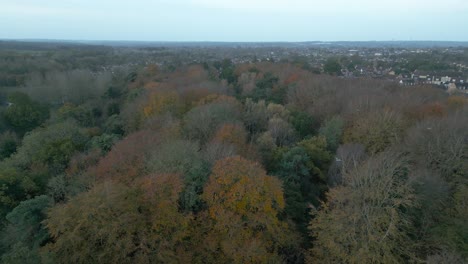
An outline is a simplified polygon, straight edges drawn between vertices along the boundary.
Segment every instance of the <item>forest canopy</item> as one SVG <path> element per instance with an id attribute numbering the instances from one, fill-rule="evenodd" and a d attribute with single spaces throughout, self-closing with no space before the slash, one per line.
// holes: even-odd
<path id="1" fill-rule="evenodd" d="M 234 62 L 226 58 L 196 62 L 181 58 L 158 63 L 144 63 L 142 53 L 123 53 L 111 48 L 84 46 L 80 48 L 1 54 L 11 62 L 0 85 L 0 263 L 466 263 L 468 255 L 468 97 L 462 93 L 449 94 L 440 88 L 428 85 L 403 86 L 389 81 L 364 78 L 345 79 L 339 76 L 344 59 L 332 58 L 326 61 L 324 74 L 293 61 L 272 61 Z M 404 67 L 411 68 L 425 62 L 415 55 Z M 168 50 L 155 50 L 163 59 Z M 429 65 L 431 69 L 443 66 Z"/>

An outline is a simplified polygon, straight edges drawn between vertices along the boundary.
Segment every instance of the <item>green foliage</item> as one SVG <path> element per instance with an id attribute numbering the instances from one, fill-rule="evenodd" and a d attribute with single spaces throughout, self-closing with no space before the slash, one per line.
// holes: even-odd
<path id="1" fill-rule="evenodd" d="M 15 92 L 10 95 L 8 99 L 11 104 L 3 113 L 5 119 L 8 125 L 10 125 L 14 130 L 20 134 L 23 134 L 33 129 L 43 123 L 49 116 L 49 111 L 48 107 L 40 104 L 31 100 L 28 95 L 19 92 Z"/>
<path id="2" fill-rule="evenodd" d="M 6 228 L 6 235 L 2 241 L 4 244 L 13 245 L 17 243 L 21 243 L 27 246 L 31 249 L 36 249 L 48 240 L 48 233 L 43 227 L 41 223 L 45 218 L 45 210 L 52 205 L 52 199 L 46 195 L 42 195 L 22 202 L 9 213 L 6 217 L 8 224 Z"/>
<path id="3" fill-rule="evenodd" d="M 279 78 L 275 76 L 270 72 L 264 74 L 263 78 L 257 81 L 255 89 L 252 92 L 251 96 L 254 101 L 264 100 L 273 102 L 278 103 L 283 103 L 286 92 L 286 88 L 278 86 Z"/>
<path id="4" fill-rule="evenodd" d="M 220 69 L 220 73 L 219 77 L 228 81 L 229 84 L 237 82 L 237 77 L 235 74 L 235 66 L 232 62 L 232 61 L 228 59 L 224 59 L 224 60 L 220 62 L 216 62 L 214 65 L 219 71 Z"/>
<path id="5" fill-rule="evenodd" d="M 431 231 L 431 242 L 442 248 L 446 248 L 452 251 L 460 253 L 464 258 L 468 258 L 468 233 L 466 220 L 468 216 L 468 208 L 467 204 L 468 198 L 468 184 L 463 184 L 453 193 L 453 205 L 441 210 L 445 213 L 441 216 L 441 221 L 436 224 Z"/>
<path id="6" fill-rule="evenodd" d="M 94 137 L 89 141 L 88 146 L 89 149 L 99 149 L 103 152 L 101 153 L 106 153 L 110 151 L 112 147 L 116 142 L 120 140 L 120 136 L 113 134 L 102 134 L 102 135 Z"/>
<path id="7" fill-rule="evenodd" d="M 327 150 L 326 140 L 322 137 L 314 137 L 300 142 L 295 146 L 283 154 L 277 173 L 283 181 L 286 203 L 285 213 L 298 224 L 299 229 L 304 232 L 309 219 L 309 208 L 313 205 L 318 206 L 323 195 L 326 189 L 326 180 L 325 176 L 331 160 L 331 155 Z"/>
<path id="8" fill-rule="evenodd" d="M 106 120 L 104 124 L 103 130 L 107 133 L 109 134 L 113 134 L 123 136 L 125 132 L 122 118 L 118 115 L 110 115 Z"/>
<path id="9" fill-rule="evenodd" d="M 19 242 L 19 243 L 14 244 L 10 250 L 2 255 L 1 259 L 2 263 L 15 264 L 36 264 L 41 263 L 40 260 L 41 258 L 37 249 L 36 250 L 32 250 L 23 244 L 24 243 Z"/>
<path id="10" fill-rule="evenodd" d="M 148 162 L 148 167 L 151 173 L 173 173 L 183 175 L 185 187 L 181 193 L 179 201 L 182 209 L 186 211 L 198 211 L 204 206 L 199 196 L 203 193 L 203 188 L 207 180 L 210 171 L 207 163 L 202 158 L 199 145 L 190 141 L 182 140 L 178 140 L 176 141 L 170 141 L 161 145 L 155 150 L 152 152 Z"/>
<path id="11" fill-rule="evenodd" d="M 309 135 L 314 135 L 317 124 L 316 120 L 311 116 L 305 112 L 299 111 L 292 111 L 291 114 L 291 120 L 290 122 L 301 138 L 303 138 Z"/>
<path id="12" fill-rule="evenodd" d="M 328 151 L 326 139 L 321 136 L 316 136 L 302 141 L 298 143 L 298 146 L 304 148 L 310 158 L 311 162 L 309 164 L 309 168 L 313 175 L 320 181 L 324 183 L 326 180 L 325 176 L 328 169 L 330 165 L 332 158 L 332 154 Z"/>
<path id="13" fill-rule="evenodd" d="M 65 123 L 60 123 L 36 130 L 28 134 L 24 137 L 22 146 L 18 149 L 17 153 L 13 158 L 18 165 L 25 168 L 34 164 L 39 164 L 46 165 L 50 172 L 54 173 L 58 173 L 64 170 L 73 154 L 79 151 L 83 151 L 87 142 L 88 138 L 82 129 L 73 122 L 63 122 Z"/>
<path id="14" fill-rule="evenodd" d="M 98 107 L 89 103 L 87 104 L 83 104 L 76 106 L 72 104 L 66 104 L 58 110 L 61 120 L 66 120 L 71 118 L 77 121 L 79 125 L 86 127 L 90 127 L 95 126 L 99 124 L 100 117 L 102 116 L 102 110 Z"/>
<path id="15" fill-rule="evenodd" d="M 324 65 L 324 72 L 327 73 L 331 75 L 341 75 L 341 65 L 338 59 L 336 58 L 328 58 Z"/>
<path id="16" fill-rule="evenodd" d="M 307 223 L 308 217 L 308 203 L 317 198 L 318 194 L 318 190 L 314 184 L 314 180 L 310 173 L 309 169 L 307 165 L 310 163 L 310 159 L 305 150 L 300 147 L 294 147 L 285 153 L 282 158 L 280 165 L 279 176 L 283 180 L 286 205 L 285 212 L 290 218 L 300 225 Z"/>
<path id="17" fill-rule="evenodd" d="M 10 164 L 4 163 L 0 165 L 0 216 L 2 220 L 6 214 L 19 204 L 20 202 L 37 193 L 39 189 L 38 185 L 31 176 L 16 168 Z"/>
<path id="18" fill-rule="evenodd" d="M 8 131 L 1 134 L 0 135 L 0 160 L 2 160 L 9 157 L 16 152 L 16 150 L 19 144 L 19 140 L 17 136 L 13 133 Z"/>
<path id="19" fill-rule="evenodd" d="M 319 134 L 325 137 L 326 139 L 329 150 L 333 152 L 336 151 L 341 141 L 342 135 L 343 134 L 344 122 L 340 117 L 336 116 L 328 120 L 326 120 L 324 124 L 320 127 Z"/>

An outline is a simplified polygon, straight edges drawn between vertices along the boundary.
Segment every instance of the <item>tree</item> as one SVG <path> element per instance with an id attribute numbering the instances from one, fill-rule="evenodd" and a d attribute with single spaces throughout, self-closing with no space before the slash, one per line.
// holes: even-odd
<path id="1" fill-rule="evenodd" d="M 278 86 L 279 78 L 275 76 L 271 72 L 267 72 L 262 76 L 264 77 L 256 82 L 256 86 L 253 90 L 251 94 L 252 99 L 255 101 L 263 100 L 276 102 L 277 103 L 282 103 L 285 91 Z"/>
<path id="2" fill-rule="evenodd" d="M 257 164 L 239 157 L 230 157 L 216 163 L 209 181 L 204 191 L 203 198 L 207 202 L 208 210 L 202 221 L 210 223 L 206 239 L 207 243 L 203 244 L 203 252 L 208 255 L 207 259 L 215 260 L 221 263 L 227 262 L 234 263 L 264 263 L 281 262 L 282 258 L 279 254 L 282 248 L 295 244 L 287 224 L 278 219 L 278 214 L 285 206 L 280 182 L 273 177 L 267 176 L 264 170 Z"/>
<path id="3" fill-rule="evenodd" d="M 129 187 L 110 182 L 106 182 L 96 186 L 88 192 L 78 195 L 65 204 L 55 206 L 49 213 L 45 223 L 53 239 L 45 249 L 45 254 L 49 254 L 55 262 L 64 263 L 163 263 L 171 262 L 188 261 L 185 257 L 184 250 L 180 247 L 185 239 L 186 229 L 190 219 L 178 212 L 177 200 L 183 185 L 182 181 L 177 175 L 168 174 L 164 175 L 151 175 L 138 181 L 136 187 Z"/>
<path id="4" fill-rule="evenodd" d="M 349 127 L 344 131 L 344 142 L 349 143 L 359 143 L 364 145 L 369 153 L 372 154 L 383 151 L 388 147 L 397 142 L 401 139 L 405 126 L 404 121 L 399 114 L 391 111 L 384 110 L 379 112 L 371 113 L 365 116 L 359 118 Z"/>
<path id="5" fill-rule="evenodd" d="M 219 146 L 223 145 L 229 149 L 233 149 L 237 154 L 242 156 L 246 158 L 250 158 L 251 154 L 251 147 L 247 143 L 247 133 L 245 129 L 242 124 L 224 124 L 218 129 L 213 138 L 210 144 L 215 144 Z"/>
<path id="6" fill-rule="evenodd" d="M 179 114 L 182 109 L 180 99 L 178 93 L 175 91 L 157 91 L 149 95 L 148 103 L 146 105 L 143 110 L 145 117 L 149 117 L 153 115 L 160 114 L 166 112 L 171 112 L 175 114 Z"/>
<path id="7" fill-rule="evenodd" d="M 423 166 L 437 171 L 449 182 L 456 182 L 460 177 L 468 177 L 466 169 L 468 148 L 466 146 L 466 132 L 468 128 L 467 122 L 463 122 L 468 111 L 458 112 L 452 116 L 440 119 L 430 119 L 421 122 L 409 130 L 405 141 L 406 149 L 412 153 L 413 159 Z"/>
<path id="8" fill-rule="evenodd" d="M 305 230 L 309 217 L 309 210 L 313 205 L 318 206 L 321 197 L 326 189 L 326 182 L 325 173 L 331 160 L 331 156 L 326 147 L 326 143 L 324 137 L 315 137 L 299 142 L 297 146 L 292 148 L 283 154 L 279 167 L 278 174 L 283 181 L 286 201 L 285 213 L 297 223 L 299 228 Z"/>
<path id="9" fill-rule="evenodd" d="M 2 257 L 2 261 L 6 263 L 37 263 L 39 256 L 38 252 L 39 248 L 45 244 L 49 238 L 48 232 L 45 229 L 41 222 L 45 219 L 45 211 L 52 203 L 52 199 L 44 195 L 22 202 L 6 216 L 8 223 L 5 229 L 5 233 L 2 238 L 1 242 L 3 247 L 7 248 L 7 252 Z M 24 254 L 25 249 L 28 254 Z"/>
<path id="10" fill-rule="evenodd" d="M 181 175 L 184 182 L 184 187 L 180 195 L 179 201 L 181 209 L 188 212 L 191 211 L 196 212 L 202 209 L 203 203 L 200 197 L 209 174 L 209 166 L 202 158 L 202 154 L 200 150 L 199 144 L 185 140 L 176 140 L 172 141 L 169 141 L 162 144 L 150 152 L 146 167 L 150 172 L 159 174 L 164 173 L 173 173 Z"/>
<path id="11" fill-rule="evenodd" d="M 328 151 L 328 147 L 327 142 L 325 138 L 321 136 L 316 136 L 311 138 L 303 140 L 297 145 L 304 148 L 307 154 L 310 158 L 310 161 L 308 165 L 309 169 L 318 182 L 326 183 L 326 172 L 330 165 L 332 158 L 332 154 Z"/>
<path id="12" fill-rule="evenodd" d="M 8 99 L 11 104 L 3 113 L 7 124 L 14 128 L 16 132 L 22 135 L 27 132 L 33 129 L 43 123 L 49 116 L 49 109 L 45 106 L 31 100 L 28 95 L 19 92 L 15 92 L 10 95 Z"/>
<path id="13" fill-rule="evenodd" d="M 268 125 L 268 120 L 267 107 L 264 100 L 258 102 L 254 102 L 251 98 L 247 98 L 245 102 L 243 116 L 244 123 L 246 127 L 250 134 L 255 134 L 260 133 L 266 130 Z"/>
<path id="14" fill-rule="evenodd" d="M 206 143 L 213 135 L 221 124 L 228 122 L 234 122 L 240 119 L 240 111 L 239 106 L 228 102 L 214 102 L 212 103 L 196 107 L 187 113 L 184 119 L 184 131 L 188 138 L 192 140 L 198 140 L 202 144 Z"/>
<path id="15" fill-rule="evenodd" d="M 384 152 L 369 159 L 359 167 L 344 176 L 343 184 L 330 190 L 325 201 L 310 224 L 310 230 L 315 242 L 311 252 L 310 262 L 341 263 L 400 263 L 414 260 L 413 243 L 407 234 L 410 227 L 410 220 L 408 216 L 408 210 L 415 206 L 413 191 L 409 184 L 408 177 L 409 168 L 406 158 L 397 153 Z"/>
<path id="16" fill-rule="evenodd" d="M 19 144 L 19 140 L 15 133 L 8 131 L 1 134 L 0 135 L 0 160 L 2 160 L 9 157 L 14 153 L 15 153 L 17 148 Z"/>
<path id="17" fill-rule="evenodd" d="M 121 182 L 130 183 L 135 179 L 146 174 L 146 157 L 149 156 L 150 151 L 160 143 L 160 134 L 145 130 L 141 130 L 138 132 L 131 134 L 122 140 L 116 143 L 108 154 L 102 158 L 97 165 L 90 169 L 90 173 L 95 175 L 98 179 L 103 180 L 110 179 Z"/>
<path id="18" fill-rule="evenodd" d="M 320 127 L 319 134 L 325 137 L 326 139 L 329 150 L 333 152 L 337 149 L 341 141 L 341 139 L 343 132 L 344 121 L 340 118 L 340 117 L 336 116 L 328 120 L 326 120 L 324 124 Z"/>
<path id="19" fill-rule="evenodd" d="M 303 138 L 309 135 L 316 133 L 316 129 L 317 123 L 315 119 L 314 119 L 308 114 L 304 112 L 300 111 L 292 111 L 291 114 L 291 120 L 290 122 L 301 138 Z"/>
<path id="20" fill-rule="evenodd" d="M 346 144 L 344 145 L 340 145 L 336 152 L 335 158 L 328 172 L 328 185 L 332 187 L 342 184 L 343 176 L 345 174 L 347 174 L 358 167 L 367 157 L 364 146 L 357 144 Z"/>
<path id="21" fill-rule="evenodd" d="M 11 164 L 7 163 L 0 163 L 0 218 L 3 220 L 6 215 L 22 201 L 27 199 L 29 197 L 35 195 L 39 192 L 40 187 L 38 183 L 34 181 L 34 178 L 20 170 Z"/>
<path id="22" fill-rule="evenodd" d="M 30 167 L 33 165 L 46 165 L 49 171 L 57 174 L 63 172 L 67 166 L 70 159 L 76 152 L 83 151 L 85 148 L 88 138 L 84 130 L 78 126 L 73 122 L 64 122 L 51 125 L 45 128 L 41 128 L 27 134 L 24 138 L 21 146 L 14 157 L 12 157 L 17 165 L 24 168 Z"/>
<path id="23" fill-rule="evenodd" d="M 328 58 L 324 65 L 324 72 L 327 73 L 331 75 L 341 75 L 341 64 L 340 64 L 338 59 L 336 58 Z"/>
<path id="24" fill-rule="evenodd" d="M 281 146 L 289 145 L 290 144 L 294 142 L 295 136 L 294 130 L 288 122 L 278 117 L 274 117 L 269 120 L 268 125 L 268 132 L 275 141 L 276 145 Z"/>
<path id="25" fill-rule="evenodd" d="M 286 203 L 285 214 L 297 223 L 299 227 L 304 229 L 307 222 L 309 203 L 318 196 L 319 192 L 310 173 L 309 169 L 307 166 L 310 161 L 309 157 L 304 149 L 300 147 L 294 147 L 285 153 L 282 158 L 278 174 L 284 185 L 284 191 Z"/>

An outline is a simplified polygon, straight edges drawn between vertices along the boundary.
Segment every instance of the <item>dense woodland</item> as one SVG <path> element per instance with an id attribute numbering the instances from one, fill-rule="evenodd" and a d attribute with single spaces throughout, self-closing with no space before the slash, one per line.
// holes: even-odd
<path id="1" fill-rule="evenodd" d="M 400 86 L 391 82 L 368 79 L 345 79 L 316 72 L 293 62 L 260 62 L 235 64 L 226 59 L 194 64 L 187 62 L 152 64 L 143 63 L 144 54 L 100 48 L 50 46 L 1 50 L 0 165 L 0 263 L 390 263 L 466 263 L 468 253 L 468 96 L 460 94 L 449 95 L 443 90 L 430 86 Z"/>

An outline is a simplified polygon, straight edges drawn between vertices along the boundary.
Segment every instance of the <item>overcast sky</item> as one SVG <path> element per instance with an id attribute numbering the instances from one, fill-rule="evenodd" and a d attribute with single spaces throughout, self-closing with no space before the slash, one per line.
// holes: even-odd
<path id="1" fill-rule="evenodd" d="M 283 0 L 114 0 L 0 0 L 0 38 L 15 39 L 31 38 L 36 39 L 109 40 L 182 41 L 331 41 L 345 40 L 354 41 L 379 40 L 439 40 L 468 41 L 468 0 Z"/>

